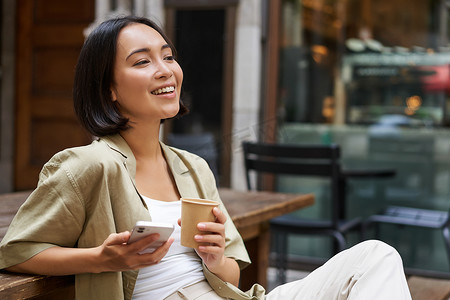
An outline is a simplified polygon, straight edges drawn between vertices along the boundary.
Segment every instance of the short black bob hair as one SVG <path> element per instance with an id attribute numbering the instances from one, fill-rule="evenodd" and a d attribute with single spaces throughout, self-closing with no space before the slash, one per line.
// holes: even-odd
<path id="1" fill-rule="evenodd" d="M 99 137 L 107 135 L 116 134 L 131 127 L 128 119 L 121 114 L 112 100 L 111 91 L 116 53 L 116 48 L 119 31 L 129 25 L 139 23 L 144 24 L 158 31 L 170 47 L 175 57 L 176 51 L 172 43 L 165 34 L 161 28 L 152 21 L 146 18 L 134 16 L 126 16 L 108 20 L 102 23 L 89 34 L 81 50 L 75 72 L 73 91 L 73 99 L 75 112 L 84 128 L 93 135 Z M 186 114 L 188 111 L 180 99 L 180 109 L 176 117 Z"/>

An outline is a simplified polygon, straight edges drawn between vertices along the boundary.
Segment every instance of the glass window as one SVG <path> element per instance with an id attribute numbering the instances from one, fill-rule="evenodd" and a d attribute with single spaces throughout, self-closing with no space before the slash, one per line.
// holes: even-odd
<path id="1" fill-rule="evenodd" d="M 280 37 L 277 112 L 280 117 L 278 141 L 289 143 L 336 143 L 341 146 L 344 168 L 392 168 L 397 172 L 394 178 L 383 180 L 356 180 L 351 182 L 347 198 L 347 211 L 350 216 L 358 215 L 364 217 L 375 213 L 387 205 L 399 205 L 449 211 L 450 187 L 450 73 L 449 14 L 450 0 L 281 0 Z M 439 232 L 434 235 L 427 232 L 409 233 L 397 245 L 403 252 L 406 266 L 428 269 L 448 270 L 445 248 Z M 301 188 L 300 192 L 313 191 L 318 195 L 327 195 L 317 191 L 319 185 L 303 181 L 301 185 L 280 178 L 279 189 Z M 326 208 L 319 198 L 314 208 L 299 213 L 322 215 Z M 319 246 L 309 252 L 326 254 Z M 391 230 L 392 243 L 396 240 Z M 418 248 L 416 252 L 407 249 Z M 432 260 L 431 253 L 437 253 Z"/>

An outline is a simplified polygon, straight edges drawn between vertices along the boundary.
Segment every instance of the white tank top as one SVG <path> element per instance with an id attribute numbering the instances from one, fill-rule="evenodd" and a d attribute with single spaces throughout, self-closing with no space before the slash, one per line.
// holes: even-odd
<path id="1" fill-rule="evenodd" d="M 137 279 L 132 299 L 137 300 L 145 300 L 163 299 L 181 288 L 205 279 L 203 272 L 201 259 L 192 248 L 181 246 L 180 241 L 180 227 L 177 222 L 181 215 L 181 201 L 168 202 L 155 200 L 143 196 L 151 215 L 152 221 L 157 222 L 174 223 L 175 229 L 171 236 L 175 239 L 168 252 L 160 263 L 140 269 Z"/>

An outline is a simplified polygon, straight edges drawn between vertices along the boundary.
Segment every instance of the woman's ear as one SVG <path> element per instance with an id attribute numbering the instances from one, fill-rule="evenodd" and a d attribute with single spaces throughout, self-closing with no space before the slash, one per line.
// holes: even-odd
<path id="1" fill-rule="evenodd" d="M 115 91 L 114 88 L 111 87 L 110 90 L 111 94 L 111 98 L 113 102 L 117 101 L 117 96 Z"/>

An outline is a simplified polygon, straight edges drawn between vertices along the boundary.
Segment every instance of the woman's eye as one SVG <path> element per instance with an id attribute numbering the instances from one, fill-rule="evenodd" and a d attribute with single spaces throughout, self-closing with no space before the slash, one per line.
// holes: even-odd
<path id="1" fill-rule="evenodd" d="M 149 62 L 148 60 L 143 60 L 136 62 L 133 66 L 143 65 Z"/>
<path id="2" fill-rule="evenodd" d="M 169 55 L 171 56 L 167 56 L 163 59 L 171 61 L 176 59 L 175 58 L 173 55 Z"/>

